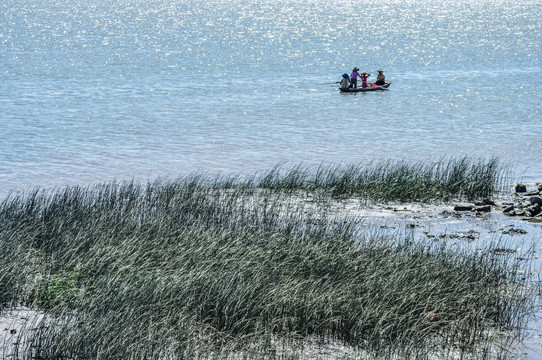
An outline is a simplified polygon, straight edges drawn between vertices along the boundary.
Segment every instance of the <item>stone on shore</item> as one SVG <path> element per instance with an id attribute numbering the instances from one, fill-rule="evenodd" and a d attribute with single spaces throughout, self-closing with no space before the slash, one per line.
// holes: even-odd
<path id="1" fill-rule="evenodd" d="M 526 192 L 527 191 L 526 186 L 527 185 L 521 184 L 516 184 L 515 188 L 515 192 L 520 193 Z"/>
<path id="2" fill-rule="evenodd" d="M 514 210 L 515 209 L 515 205 L 511 204 L 513 205 L 508 205 L 503 209 L 503 213 L 505 213 L 505 214 L 510 212 Z"/>
<path id="3" fill-rule="evenodd" d="M 484 206 L 479 206 L 475 207 L 475 210 L 478 212 L 491 212 L 491 206 L 489 205 L 482 205 Z"/>
<path id="4" fill-rule="evenodd" d="M 474 207 L 474 205 L 468 204 L 457 204 L 454 206 L 454 210 L 457 211 L 472 211 Z"/>
<path id="5" fill-rule="evenodd" d="M 539 204 L 535 204 L 526 208 L 526 214 L 527 214 L 531 217 L 532 217 L 536 216 L 542 212 L 542 209 L 540 205 Z"/>

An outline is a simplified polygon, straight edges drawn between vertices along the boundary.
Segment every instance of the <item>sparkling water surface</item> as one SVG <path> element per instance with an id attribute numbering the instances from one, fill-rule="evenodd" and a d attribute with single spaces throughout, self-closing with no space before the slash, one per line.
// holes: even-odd
<path id="1" fill-rule="evenodd" d="M 114 179 L 149 179 L 159 176 L 175 176 L 200 171 L 211 173 L 239 173 L 268 169 L 278 163 L 362 162 L 377 159 L 424 159 L 454 156 L 499 157 L 517 169 L 525 181 L 542 181 L 542 21 L 542 7 L 539 1 L 481 0 L 344 1 L 288 0 L 120 0 L 2 0 L 0 10 L 0 193 L 29 188 L 102 182 Z M 392 84 L 389 91 L 341 95 L 336 84 L 341 75 L 356 66 L 375 75 L 378 68 L 383 68 Z"/>

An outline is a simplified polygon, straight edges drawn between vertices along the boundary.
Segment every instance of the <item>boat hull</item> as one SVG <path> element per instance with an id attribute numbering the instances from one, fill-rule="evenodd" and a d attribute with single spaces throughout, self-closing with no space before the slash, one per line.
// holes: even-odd
<path id="1" fill-rule="evenodd" d="M 341 93 L 342 92 L 360 92 L 375 91 L 388 90 L 389 85 L 390 87 L 391 82 L 385 82 L 385 84 L 383 85 L 377 85 L 373 83 L 369 84 L 369 86 L 365 88 L 357 87 L 359 88 L 340 88 Z"/>

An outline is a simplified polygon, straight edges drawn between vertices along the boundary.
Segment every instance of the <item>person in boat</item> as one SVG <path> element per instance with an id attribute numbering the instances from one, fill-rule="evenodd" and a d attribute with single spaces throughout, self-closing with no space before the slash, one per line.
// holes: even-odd
<path id="1" fill-rule="evenodd" d="M 367 88 L 368 86 L 367 80 L 370 75 L 371 75 L 364 71 L 361 75 L 359 75 L 360 78 L 362 82 L 361 85 L 362 88 Z"/>
<path id="2" fill-rule="evenodd" d="M 358 74 L 359 68 L 355 67 L 352 71 L 351 75 L 350 76 L 350 87 L 353 88 L 357 88 L 357 78 L 361 76 L 360 75 L 359 72 Z"/>
<path id="3" fill-rule="evenodd" d="M 348 75 L 349 74 L 344 73 L 340 82 L 340 87 L 343 88 L 349 88 L 350 86 L 350 79 Z"/>
<path id="4" fill-rule="evenodd" d="M 377 79 L 375 83 L 377 85 L 385 85 L 385 76 L 382 69 L 379 69 L 378 72 Z"/>

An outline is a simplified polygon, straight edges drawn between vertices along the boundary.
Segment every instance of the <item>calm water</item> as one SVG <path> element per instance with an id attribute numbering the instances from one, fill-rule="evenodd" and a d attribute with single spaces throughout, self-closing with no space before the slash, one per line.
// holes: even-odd
<path id="1" fill-rule="evenodd" d="M 525 181 L 542 181 L 542 6 L 539 0 L 412 0 L 370 0 L 363 2 L 329 0 L 1 0 L 0 13 L 0 194 L 29 187 L 95 183 L 115 179 L 143 179 L 201 171 L 210 172 L 245 172 L 267 169 L 280 162 L 316 164 L 323 162 L 351 162 L 395 158 L 424 159 L 458 155 L 497 156 L 514 165 Z M 393 84 L 386 93 L 340 94 L 335 83 L 355 66 L 374 74 L 382 67 Z"/>

